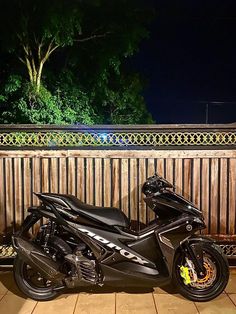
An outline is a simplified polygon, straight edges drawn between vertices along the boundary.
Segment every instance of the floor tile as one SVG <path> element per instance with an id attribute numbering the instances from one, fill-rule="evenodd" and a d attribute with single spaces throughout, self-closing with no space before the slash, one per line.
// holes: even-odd
<path id="1" fill-rule="evenodd" d="M 115 313 L 115 293 L 97 294 L 93 294 L 81 293 L 79 295 L 76 307 L 74 314 L 103 314 L 107 313 L 111 314 Z"/>
<path id="2" fill-rule="evenodd" d="M 5 294 L 9 288 L 13 285 L 14 281 L 13 276 L 11 271 L 5 271 L 7 272 L 2 271 L 1 273 L 0 271 L 0 294 Z"/>
<path id="3" fill-rule="evenodd" d="M 15 295 L 13 294 L 7 294 L 1 299 L 0 304 L 0 313 L 13 314 L 31 314 L 37 302 L 30 299 L 26 299 Z"/>
<path id="4" fill-rule="evenodd" d="M 177 294 L 172 295 L 168 294 L 154 294 L 154 296 L 156 304 L 158 314 L 180 314 L 178 313 L 185 314 L 197 314 L 198 312 L 194 303 L 188 300 Z"/>
<path id="5" fill-rule="evenodd" d="M 0 294 L 5 294 L 8 290 L 6 286 L 5 288 L 5 286 L 0 280 Z"/>
<path id="6" fill-rule="evenodd" d="M 153 289 L 153 293 L 156 294 L 174 294 L 178 293 L 177 290 L 177 288 L 175 286 L 171 285 L 166 285 L 168 286 L 158 287 L 154 287 Z"/>
<path id="7" fill-rule="evenodd" d="M 230 299 L 226 294 L 222 294 L 216 298 L 215 299 L 208 302 L 197 302 L 195 303 L 198 310 L 200 314 L 236 314 L 236 308 L 232 301 Z"/>
<path id="8" fill-rule="evenodd" d="M 138 313 L 143 314 L 156 313 L 156 307 L 159 314 L 164 314 L 168 313 L 173 314 L 194 314 L 198 313 L 205 314 L 216 314 L 220 313 L 227 314 L 236 313 L 236 273 L 231 271 L 230 280 L 225 290 L 227 294 L 223 294 L 214 300 L 207 302 L 198 302 L 194 303 L 185 299 L 177 293 L 176 295 L 176 290 L 171 285 L 160 288 L 154 288 L 153 293 L 144 293 L 137 290 L 118 293 L 112 293 L 108 288 L 107 293 L 96 292 L 94 293 L 86 293 L 63 295 L 54 300 L 46 302 L 37 302 L 27 298 L 19 291 L 14 282 L 12 271 L 2 271 L 0 274 L 0 314 L 31 314 L 34 309 L 33 314 L 73 314 L 74 309 L 76 314 L 99 314 L 114 313 L 121 314 L 125 313 L 134 314 Z"/>
<path id="9" fill-rule="evenodd" d="M 42 301 L 38 302 L 37 306 L 35 307 L 34 314 L 73 314 L 75 307 L 78 294 L 72 294 L 70 295 L 62 295 L 59 297 L 53 300 L 49 301 Z"/>
<path id="10" fill-rule="evenodd" d="M 236 293 L 234 294 L 228 294 L 228 295 L 236 307 Z"/>
<path id="11" fill-rule="evenodd" d="M 20 291 L 15 282 L 11 285 L 11 286 L 7 292 L 7 294 L 13 294 L 18 295 L 20 296 L 24 294 Z"/>
<path id="12" fill-rule="evenodd" d="M 6 294 L 0 294 L 0 301 L 4 296 Z"/>
<path id="13" fill-rule="evenodd" d="M 153 293 L 156 294 L 168 294 L 168 292 L 162 288 L 158 287 L 154 287 L 153 289 Z"/>
<path id="14" fill-rule="evenodd" d="M 228 284 L 225 290 L 227 294 L 228 293 L 236 293 L 236 274 L 231 274 L 229 280 Z"/>
<path id="15" fill-rule="evenodd" d="M 121 293 L 117 293 L 116 298 L 116 313 L 119 314 L 139 314 L 137 313 L 144 314 L 142 313 L 149 314 L 156 314 L 155 304 L 154 302 L 152 293 L 135 294 Z"/>

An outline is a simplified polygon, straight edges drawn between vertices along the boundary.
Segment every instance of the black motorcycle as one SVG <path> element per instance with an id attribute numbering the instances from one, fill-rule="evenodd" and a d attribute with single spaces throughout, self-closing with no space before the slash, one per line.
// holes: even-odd
<path id="1" fill-rule="evenodd" d="M 28 208 L 29 214 L 23 223 L 19 232 L 13 236 L 13 245 L 17 255 L 14 262 L 14 274 L 15 280 L 20 290 L 29 297 L 36 300 L 48 300 L 54 298 L 62 291 L 68 288 L 95 286 L 140 287 L 153 287 L 165 285 L 171 282 L 175 284 L 182 295 L 193 301 L 209 301 L 222 293 L 228 281 L 229 275 L 228 263 L 219 246 L 215 244 L 213 240 L 199 234 L 199 230 L 204 229 L 205 225 L 202 213 L 189 201 L 172 191 L 173 186 L 162 177 L 155 175 L 145 182 L 142 189 L 147 205 L 156 213 L 156 218 L 139 232 L 131 230 L 129 220 L 121 210 L 116 208 L 98 207 L 86 204 L 82 202 L 74 196 L 48 193 L 36 194 L 41 201 L 41 206 Z M 29 232 L 36 229 L 39 225 L 38 232 Z"/>

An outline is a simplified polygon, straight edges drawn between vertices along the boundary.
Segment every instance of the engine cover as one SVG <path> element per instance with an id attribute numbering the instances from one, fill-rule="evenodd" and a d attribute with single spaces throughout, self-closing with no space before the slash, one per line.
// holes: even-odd
<path id="1" fill-rule="evenodd" d="M 71 277 L 65 279 L 66 284 L 68 288 L 73 288 L 79 286 L 89 285 L 98 283 L 99 276 L 96 270 L 96 262 L 95 260 L 91 260 L 82 255 L 82 252 L 80 255 L 70 254 L 69 254 L 65 256 L 65 260 L 67 261 L 74 266 L 75 266 L 75 271 Z"/>

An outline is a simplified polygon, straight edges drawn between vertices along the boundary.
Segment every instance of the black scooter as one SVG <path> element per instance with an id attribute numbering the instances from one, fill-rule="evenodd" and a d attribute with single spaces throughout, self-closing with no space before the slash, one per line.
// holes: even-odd
<path id="1" fill-rule="evenodd" d="M 154 287 L 167 284 L 172 280 L 182 295 L 193 301 L 208 301 L 216 297 L 224 290 L 229 278 L 229 269 L 227 261 L 220 248 L 209 238 L 195 233 L 205 227 L 204 219 L 200 210 L 196 208 L 193 204 L 171 190 L 173 186 L 162 177 L 155 175 L 145 182 L 142 189 L 147 205 L 157 214 L 156 219 L 140 232 L 131 231 L 129 220 L 120 209 L 99 207 L 85 204 L 72 195 L 65 195 L 46 193 L 36 194 L 41 201 L 41 205 L 37 207 L 32 207 L 28 209 L 30 213 L 23 223 L 19 232 L 13 236 L 13 245 L 17 254 L 14 264 L 14 278 L 21 291 L 29 297 L 36 300 L 48 300 L 57 296 L 59 292 L 69 288 L 103 285 L 125 287 Z M 35 236 L 29 236 L 29 231 L 39 226 Z"/>

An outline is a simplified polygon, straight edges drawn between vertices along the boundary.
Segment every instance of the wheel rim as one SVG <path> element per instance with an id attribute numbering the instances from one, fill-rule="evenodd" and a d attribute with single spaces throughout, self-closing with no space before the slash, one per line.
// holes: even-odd
<path id="1" fill-rule="evenodd" d="M 202 278 L 197 278 L 197 281 L 190 284 L 193 288 L 200 289 L 206 289 L 212 286 L 216 280 L 217 272 L 216 266 L 209 256 L 205 255 L 203 259 L 204 263 L 203 263 L 206 273 L 204 277 Z"/>
<path id="2" fill-rule="evenodd" d="M 26 284 L 30 287 L 34 289 L 44 291 L 48 291 L 52 286 L 52 282 L 46 279 L 38 272 L 29 265 L 25 263 L 23 265 L 23 277 Z"/>
<path id="3" fill-rule="evenodd" d="M 219 266 L 217 260 L 209 254 L 204 251 L 203 261 L 204 268 L 206 269 L 206 273 L 204 277 L 202 278 L 197 277 L 197 281 L 196 282 L 192 282 L 188 285 L 184 284 L 184 281 L 180 274 L 180 269 L 181 265 L 185 266 L 186 268 L 186 262 L 184 263 L 182 258 L 180 264 L 177 270 L 177 276 L 178 280 L 181 284 L 184 289 L 190 292 L 194 292 L 196 293 L 197 291 L 202 292 L 207 291 L 213 287 L 216 282 L 217 282 L 219 277 L 218 266 Z M 189 274 L 191 279 L 193 278 L 193 275 L 190 270 Z"/>

